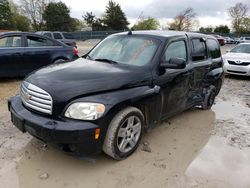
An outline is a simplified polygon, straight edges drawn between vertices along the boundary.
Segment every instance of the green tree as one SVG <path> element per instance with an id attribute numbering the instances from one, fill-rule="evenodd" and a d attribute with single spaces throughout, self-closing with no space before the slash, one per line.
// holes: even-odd
<path id="1" fill-rule="evenodd" d="M 243 17 L 242 23 L 240 29 L 240 33 L 250 34 L 250 17 L 245 17 L 244 19 Z"/>
<path id="2" fill-rule="evenodd" d="M 199 31 L 202 32 L 206 33 L 213 32 L 213 28 L 209 26 L 210 27 L 203 27 L 199 28 Z"/>
<path id="3" fill-rule="evenodd" d="M 216 26 L 214 30 L 214 32 L 223 33 L 229 33 L 230 31 L 229 27 L 226 25 L 218 25 L 220 26 Z"/>
<path id="4" fill-rule="evenodd" d="M 96 16 L 92 14 L 94 13 L 91 12 L 86 12 L 86 14 L 82 16 L 85 21 L 87 22 L 88 26 L 92 27 L 92 26 L 95 21 Z"/>
<path id="5" fill-rule="evenodd" d="M 159 29 L 160 25 L 159 21 L 158 20 L 154 18 L 148 17 L 147 19 L 143 19 L 141 20 L 132 27 L 133 30 L 154 30 Z"/>
<path id="6" fill-rule="evenodd" d="M 71 26 L 73 32 L 74 31 L 80 31 L 82 28 L 87 27 L 87 23 L 85 21 L 77 19 L 78 18 L 72 18 L 72 25 L 71 23 L 72 27 Z"/>
<path id="7" fill-rule="evenodd" d="M 92 26 L 92 30 L 95 31 L 100 31 L 107 30 L 108 29 L 106 25 L 104 25 L 103 20 L 101 18 L 97 18 L 94 22 Z"/>
<path id="8" fill-rule="evenodd" d="M 14 15 L 15 29 L 19 31 L 30 31 L 30 20 L 26 17 L 25 16 L 18 13 L 15 13 Z"/>
<path id="9" fill-rule="evenodd" d="M 107 7 L 106 5 L 106 9 L 102 20 L 105 25 L 106 25 L 108 29 L 115 30 L 121 30 L 128 29 L 129 22 L 128 21 L 125 14 L 122 10 L 119 4 L 115 3 L 115 2 L 111 0 L 108 3 Z"/>
<path id="10" fill-rule="evenodd" d="M 58 2 L 54 3 L 52 2 L 48 4 L 48 5 L 45 9 L 43 16 L 46 24 L 47 29 L 51 31 L 57 31 L 55 30 L 66 31 L 70 31 L 74 30 L 72 27 L 72 19 L 70 16 L 70 10 L 66 5 L 66 4 L 62 2 Z"/>
<path id="11" fill-rule="evenodd" d="M 9 3 L 8 0 L 1 0 L 0 3 L 0 29 L 4 29 L 8 30 L 16 28 L 14 26 L 13 13 L 11 12 L 11 8 Z"/>

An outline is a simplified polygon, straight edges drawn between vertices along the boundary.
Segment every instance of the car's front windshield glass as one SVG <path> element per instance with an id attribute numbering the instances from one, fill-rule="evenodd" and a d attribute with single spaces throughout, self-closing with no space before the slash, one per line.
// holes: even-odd
<path id="1" fill-rule="evenodd" d="M 115 63 L 131 65 L 139 66 L 143 66 L 149 63 L 152 59 L 160 43 L 158 40 L 147 37 L 128 35 L 120 35 L 116 36 L 110 37 L 106 39 L 98 45 L 88 54 L 87 58 L 93 60 L 97 60 L 101 61 L 104 60 L 104 62 L 108 62 L 107 60 L 109 60 L 109 62 L 115 62 Z"/>
<path id="2" fill-rule="evenodd" d="M 232 49 L 231 52 L 236 53 L 250 53 L 250 43 L 249 45 L 247 44 L 242 44 L 244 45 L 239 45 Z"/>

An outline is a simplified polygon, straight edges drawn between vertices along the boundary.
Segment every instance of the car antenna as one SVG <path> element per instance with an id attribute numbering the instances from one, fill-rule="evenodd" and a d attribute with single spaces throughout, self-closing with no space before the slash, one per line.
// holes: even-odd
<path id="1" fill-rule="evenodd" d="M 132 30 L 129 30 L 128 35 L 132 35 Z"/>

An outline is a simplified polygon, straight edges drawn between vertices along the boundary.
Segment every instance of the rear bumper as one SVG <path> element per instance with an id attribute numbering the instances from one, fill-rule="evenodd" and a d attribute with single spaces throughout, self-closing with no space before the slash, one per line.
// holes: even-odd
<path id="1" fill-rule="evenodd" d="M 227 74 L 241 75 L 246 76 L 250 76 L 250 65 L 246 66 L 236 65 L 231 65 L 227 63 L 225 63 L 223 69 L 224 67 L 224 72 Z"/>
<path id="2" fill-rule="evenodd" d="M 18 129 L 23 132 L 27 132 L 33 136 L 45 142 L 52 143 L 64 146 L 70 148 L 73 152 L 86 154 L 99 153 L 102 149 L 102 142 L 95 139 L 95 131 L 99 126 L 91 122 L 83 122 L 71 120 L 57 120 L 34 113 L 26 109 L 23 105 L 19 96 L 17 96 L 10 99 L 8 103 L 9 110 L 11 113 L 11 120 Z"/>

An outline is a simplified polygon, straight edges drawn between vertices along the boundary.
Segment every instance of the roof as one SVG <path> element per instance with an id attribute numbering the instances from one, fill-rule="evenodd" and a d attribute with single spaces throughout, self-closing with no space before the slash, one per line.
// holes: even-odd
<path id="1" fill-rule="evenodd" d="M 132 31 L 132 36 L 133 34 L 144 35 L 149 35 L 159 37 L 163 37 L 180 36 L 187 35 L 192 36 L 194 35 L 202 37 L 208 36 L 200 33 L 189 32 L 181 31 L 168 31 L 152 30 L 148 30 L 146 31 Z M 114 35 L 124 34 L 128 34 L 128 32 L 124 32 L 120 33 Z"/>
<path id="2" fill-rule="evenodd" d="M 0 35 L 9 34 L 32 34 L 34 33 L 28 32 L 23 32 L 15 31 L 11 31 L 9 32 L 0 32 Z"/>

